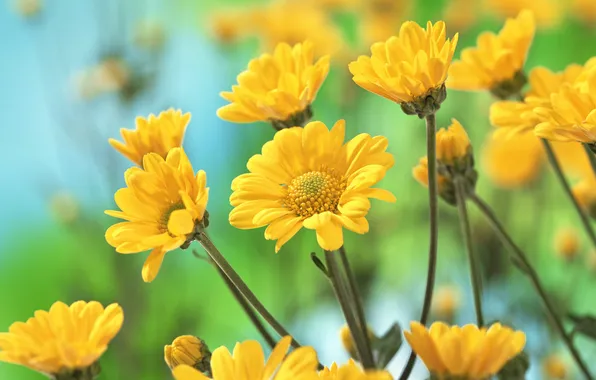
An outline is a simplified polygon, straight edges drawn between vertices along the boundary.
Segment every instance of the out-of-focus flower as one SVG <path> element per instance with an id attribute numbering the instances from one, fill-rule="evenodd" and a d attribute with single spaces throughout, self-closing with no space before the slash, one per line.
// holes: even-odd
<path id="1" fill-rule="evenodd" d="M 210 362 L 211 358 L 211 353 L 203 340 L 191 335 L 183 335 L 174 339 L 171 345 L 164 346 L 164 358 L 167 365 L 172 369 L 183 364 L 193 367 L 202 372 L 211 372 Z"/>
<path id="2" fill-rule="evenodd" d="M 190 113 L 182 114 L 181 110 L 170 109 L 162 112 L 157 116 L 150 114 L 148 118 L 141 117 L 137 117 L 135 121 L 136 129 L 132 130 L 122 128 L 120 132 L 124 142 L 120 142 L 114 139 L 110 138 L 109 143 L 119 152 L 137 165 L 142 166 L 144 156 L 149 153 L 156 153 L 164 159 L 171 149 L 181 146 L 183 141 L 185 132 L 191 117 Z"/>
<path id="3" fill-rule="evenodd" d="M 98 302 L 77 301 L 69 306 L 61 302 L 57 302 L 52 305 L 49 311 L 39 310 L 25 322 L 16 322 L 11 325 L 7 333 L 0 333 L 0 362 L 12 363 L 24 366 L 47 375 L 55 376 L 59 374 L 63 376 L 74 371 L 84 374 L 95 377 L 99 370 L 98 360 L 106 350 L 109 343 L 119 331 L 123 322 L 123 310 L 118 304 L 112 304 L 105 308 Z"/>
<path id="4" fill-rule="evenodd" d="M 405 336 L 412 349 L 422 360 L 431 373 L 439 378 L 446 376 L 458 376 L 471 379 L 485 379 L 495 374 L 511 359 L 521 352 L 525 346 L 526 338 L 524 333 L 520 331 L 515 331 L 498 323 L 493 324 L 490 328 L 480 328 L 470 324 L 462 327 L 456 326 L 449 326 L 441 322 L 433 323 L 428 330 L 418 322 L 411 322 L 411 331 L 405 331 Z"/>
<path id="5" fill-rule="evenodd" d="M 454 190 L 454 184 L 446 177 L 438 173 L 437 183 L 439 195 L 446 201 L 451 204 L 455 204 L 456 200 Z M 428 171 L 428 160 L 426 156 L 420 159 L 418 165 L 415 166 L 412 171 L 413 177 L 422 185 L 428 189 L 428 182 L 429 178 Z"/>
<path id="6" fill-rule="evenodd" d="M 561 355 L 556 354 L 552 354 L 543 359 L 542 365 L 542 369 L 546 380 L 565 380 L 569 378 L 569 364 L 565 361 Z"/>
<path id="7" fill-rule="evenodd" d="M 55 219 L 64 224 L 70 224 L 76 221 L 80 214 L 80 207 L 78 202 L 72 194 L 64 191 L 55 193 L 51 196 L 49 204 L 51 214 Z"/>
<path id="8" fill-rule="evenodd" d="M 596 22 L 596 3 L 592 0 L 572 0 L 571 7 L 573 15 L 587 23 L 589 25 L 594 25 L 594 22 Z"/>
<path id="9" fill-rule="evenodd" d="M 436 290 L 432 303 L 432 311 L 440 320 L 452 320 L 456 311 L 461 307 L 461 292 L 459 288 L 455 286 L 439 286 Z"/>
<path id="10" fill-rule="evenodd" d="M 284 129 L 276 133 L 274 139 L 263 146 L 262 154 L 252 156 L 246 165 L 250 172 L 239 176 L 232 183 L 233 193 L 229 201 L 234 207 L 229 217 L 230 223 L 239 229 L 252 229 L 268 225 L 264 237 L 269 240 L 277 240 L 275 248 L 276 252 L 303 227 L 316 230 L 317 240 L 322 248 L 329 251 L 339 249 L 343 243 L 343 228 L 362 234 L 368 232 L 369 227 L 366 217 L 371 205 L 369 199 L 374 198 L 394 203 L 395 197 L 389 191 L 372 187 L 384 177 L 387 170 L 393 166 L 394 160 L 392 154 L 386 152 L 388 142 L 385 137 L 361 134 L 344 144 L 345 122 L 340 119 L 330 131 L 322 122 L 311 122 L 303 128 Z"/>
<path id="11" fill-rule="evenodd" d="M 596 273 L 596 250 L 593 250 L 587 255 L 586 260 L 587 267 L 592 273 Z"/>
<path id="12" fill-rule="evenodd" d="M 319 372 L 318 379 L 321 380 L 391 380 L 393 378 L 389 372 L 381 370 L 364 371 L 360 366 L 350 359 L 346 364 L 339 366 L 335 363 L 332 364 L 330 368 L 326 367 Z"/>
<path id="13" fill-rule="evenodd" d="M 448 26 L 450 31 L 460 32 L 466 30 L 474 24 L 478 19 L 478 4 L 476 0 L 453 0 L 447 4 L 443 14 L 443 18 Z"/>
<path id="14" fill-rule="evenodd" d="M 554 245 L 555 253 L 560 257 L 566 260 L 572 260 L 577 257 L 580 252 L 580 239 L 576 230 L 572 228 L 561 228 L 556 232 L 555 236 Z"/>
<path id="15" fill-rule="evenodd" d="M 290 1 L 308 3 L 314 6 L 319 7 L 327 11 L 350 10 L 354 10 L 361 1 L 362 0 L 285 0 Z"/>
<path id="16" fill-rule="evenodd" d="M 347 353 L 349 353 L 352 358 L 358 358 L 355 343 L 350 330 L 347 324 L 340 329 L 339 334 L 342 344 Z M 376 337 L 370 326 L 367 326 L 368 339 L 371 341 Z"/>
<path id="17" fill-rule="evenodd" d="M 380 41 L 385 41 L 392 36 L 398 34 L 401 23 L 406 19 L 412 5 L 412 2 L 408 0 L 403 1 L 385 0 L 360 0 L 359 15 L 359 26 L 358 30 L 360 37 L 360 43 L 367 48 L 373 44 Z"/>
<path id="18" fill-rule="evenodd" d="M 452 165 L 456 162 L 464 158 L 469 152 L 471 145 L 467 134 L 463 127 L 456 119 L 452 119 L 452 124 L 446 129 L 442 128 L 436 132 L 436 150 L 437 160 L 447 165 Z"/>
<path id="19" fill-rule="evenodd" d="M 209 19 L 207 22 L 208 27 L 212 35 L 219 41 L 223 43 L 232 43 L 242 39 L 250 35 L 255 32 L 255 27 L 251 21 L 253 19 L 255 10 L 253 8 L 239 9 L 235 8 L 233 9 L 221 9 L 209 15 Z"/>
<path id="20" fill-rule="evenodd" d="M 285 43 L 280 43 L 275 49 L 274 54 L 264 54 L 249 62 L 248 69 L 238 76 L 238 85 L 233 86 L 231 92 L 222 92 L 220 96 L 232 103 L 219 108 L 216 114 L 222 119 L 233 122 L 244 123 L 260 121 L 270 121 L 276 129 L 300 126 L 309 121 L 312 116 L 312 112 L 310 107 L 329 71 L 329 56 L 322 57 L 315 62 L 312 42 L 308 41 L 291 47 Z"/>
<path id="21" fill-rule="evenodd" d="M 182 148 L 172 148 L 165 159 L 155 153 L 146 154 L 143 158 L 143 169 L 136 167 L 128 169 L 125 173 L 126 188 L 119 189 L 115 195 L 116 204 L 122 211 L 104 211 L 109 215 L 126 221 L 115 224 L 108 228 L 105 235 L 108 243 L 115 248 L 118 253 L 131 254 L 153 249 L 143 266 L 142 275 L 144 282 L 151 282 L 157 275 L 166 253 L 180 247 L 196 233 L 196 228 L 202 226 L 208 198 L 208 189 L 206 185 L 206 175 L 204 171 L 200 171 L 195 175 L 191 164 Z"/>
<path id="22" fill-rule="evenodd" d="M 593 218 L 596 218 L 596 180 L 593 174 L 588 174 L 586 178 L 577 183 L 572 189 L 573 194 L 575 198 L 579 204 L 584 210 L 588 214 Z"/>
<path id="23" fill-rule="evenodd" d="M 426 30 L 413 21 L 408 21 L 402 24 L 398 36 L 391 37 L 385 42 L 379 42 L 371 45 L 371 56 L 361 56 L 355 61 L 349 64 L 349 69 L 353 76 L 354 82 L 364 89 L 393 101 L 402 105 L 402 109 L 408 114 L 417 114 L 420 118 L 437 111 L 446 96 L 444 85 L 458 39 L 457 33 L 452 40 L 446 38 L 445 24 L 441 20 L 433 25 L 429 20 Z"/>
<path id="24" fill-rule="evenodd" d="M 159 22 L 151 20 L 144 20 L 137 25 L 135 30 L 134 41 L 137 46 L 150 51 L 156 51 L 162 48 L 166 39 L 166 35 L 162 24 Z"/>
<path id="25" fill-rule="evenodd" d="M 13 0 L 13 7 L 16 12 L 20 15 L 27 18 L 32 17 L 38 14 L 41 10 L 43 6 L 43 0 Z"/>
<path id="26" fill-rule="evenodd" d="M 526 82 L 522 71 L 530 45 L 534 36 L 535 30 L 534 18 L 530 11 L 523 11 L 515 18 L 507 19 L 504 26 L 498 34 L 487 32 L 482 33 L 477 40 L 477 46 L 464 49 L 461 54 L 461 60 L 454 61 L 449 71 L 449 79 L 446 84 L 450 88 L 462 90 L 490 90 L 499 97 L 506 98 L 519 91 Z"/>
<path id="27" fill-rule="evenodd" d="M 557 25 L 562 18 L 564 11 L 561 6 L 561 2 L 557 0 L 485 0 L 484 5 L 485 11 L 491 14 L 499 16 L 503 18 L 508 17 L 514 17 L 520 12 L 524 10 L 529 10 L 534 14 L 537 24 L 541 27 L 551 27 Z"/>
<path id="28" fill-rule="evenodd" d="M 310 380 L 318 378 L 316 372 L 318 361 L 315 350 L 311 347 L 301 347 L 286 355 L 291 343 L 291 337 L 286 337 L 280 340 L 265 363 L 263 350 L 258 342 L 251 340 L 237 343 L 232 354 L 223 346 L 214 350 L 212 355 L 213 369 L 212 380 L 261 380 L 265 379 L 278 380 Z M 179 365 L 173 369 L 173 375 L 176 380 L 207 380 L 211 379 L 189 365 Z"/>
<path id="29" fill-rule="evenodd" d="M 96 68 L 98 77 L 99 84 L 102 90 L 106 92 L 117 92 L 123 89 L 129 82 L 131 78 L 131 71 L 129 66 L 121 58 L 115 57 L 110 57 L 103 60 Z"/>

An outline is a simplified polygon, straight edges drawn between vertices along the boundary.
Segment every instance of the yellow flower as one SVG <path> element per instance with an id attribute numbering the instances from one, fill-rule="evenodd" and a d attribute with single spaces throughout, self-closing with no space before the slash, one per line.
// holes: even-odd
<path id="1" fill-rule="evenodd" d="M 536 19 L 537 24 L 542 27 L 551 27 L 556 25 L 561 20 L 561 16 L 565 13 L 561 6 L 562 2 L 558 0 L 485 0 L 485 11 L 492 14 L 502 17 L 515 17 L 520 11 L 527 10 L 531 11 Z"/>
<path id="2" fill-rule="evenodd" d="M 80 206 L 76 198 L 70 193 L 63 191 L 53 194 L 50 200 L 50 210 L 55 219 L 64 224 L 70 224 L 74 222 L 79 218 L 80 214 Z"/>
<path id="3" fill-rule="evenodd" d="M 436 149 L 437 161 L 450 165 L 463 158 L 467 155 L 470 148 L 470 141 L 466 132 L 460 123 L 456 119 L 452 119 L 452 123 L 447 129 L 441 128 L 436 134 Z"/>
<path id="4" fill-rule="evenodd" d="M 258 342 L 250 340 L 236 344 L 232 356 L 226 347 L 220 347 L 213 351 L 211 362 L 214 380 L 309 380 L 317 379 L 316 369 L 318 364 L 316 353 L 312 347 L 302 347 L 295 350 L 286 356 L 291 342 L 291 337 L 284 337 L 274 348 L 266 363 L 264 363 L 264 353 Z M 174 379 L 179 380 L 205 380 L 209 378 L 190 366 L 186 365 L 179 365 L 173 369 Z"/>
<path id="5" fill-rule="evenodd" d="M 421 184 L 425 187 L 428 187 L 428 160 L 426 156 L 419 160 L 419 164 L 413 168 L 412 173 L 414 178 Z M 446 186 L 448 182 L 449 182 L 447 178 L 439 174 L 438 177 L 438 185 L 439 193 L 442 193 Z"/>
<path id="6" fill-rule="evenodd" d="M 209 15 L 209 19 L 206 23 L 213 37 L 223 43 L 233 43 L 249 35 L 253 32 L 254 27 L 250 21 L 253 16 L 255 11 L 251 8 L 247 9 L 241 9 L 233 8 L 231 9 L 221 9 Z"/>
<path id="7" fill-rule="evenodd" d="M 568 379 L 569 373 L 569 366 L 563 359 L 560 355 L 552 354 L 544 358 L 542 366 L 543 372 L 547 380 L 563 380 Z"/>
<path id="8" fill-rule="evenodd" d="M 210 368 L 209 365 L 211 357 L 211 353 L 203 340 L 191 335 L 184 335 L 175 338 L 171 345 L 164 346 L 164 358 L 168 366 L 173 369 L 179 365 L 185 364 L 201 370 L 204 372 L 206 368 Z"/>
<path id="9" fill-rule="evenodd" d="M 563 228 L 558 230 L 555 236 L 554 244 L 555 252 L 558 256 L 566 260 L 572 260 L 579 254 L 580 250 L 580 243 L 578 234 L 576 230 L 572 228 Z"/>
<path id="10" fill-rule="evenodd" d="M 394 35 L 398 34 L 400 25 L 406 17 L 412 5 L 410 1 L 376 0 L 360 0 L 361 6 L 359 10 L 359 26 L 358 31 L 360 35 L 360 41 L 363 46 L 368 47 L 379 41 L 384 41 Z"/>
<path id="11" fill-rule="evenodd" d="M 432 301 L 432 311 L 441 319 L 445 319 L 449 320 L 453 318 L 454 314 L 461 304 L 461 291 L 456 286 L 442 286 L 437 288 Z"/>
<path id="12" fill-rule="evenodd" d="M 134 163 L 140 166 L 142 166 L 144 156 L 149 153 L 155 153 L 164 158 L 172 148 L 181 147 L 186 129 L 191 117 L 189 113 L 184 114 L 179 110 L 170 110 L 161 112 L 158 116 L 150 114 L 148 118 L 137 117 L 135 122 L 136 126 L 135 130 L 122 129 L 120 130 L 124 143 L 118 141 L 114 139 L 109 139 L 109 143 L 118 151 Z"/>
<path id="13" fill-rule="evenodd" d="M 525 334 L 520 331 L 515 331 L 498 323 L 493 324 L 490 328 L 479 328 L 475 325 L 455 326 L 449 326 L 441 322 L 433 323 L 429 330 L 417 322 L 411 322 L 411 332 L 405 330 L 405 336 L 407 341 L 429 370 L 438 377 L 447 375 L 461 376 L 474 380 L 479 380 L 487 378 L 497 373 L 508 361 L 522 351 L 526 340 Z"/>
<path id="14" fill-rule="evenodd" d="M 151 51 L 159 50 L 163 45 L 165 41 L 166 35 L 162 24 L 153 20 L 143 20 L 136 25 L 134 40 L 136 45 L 144 49 Z"/>
<path id="15" fill-rule="evenodd" d="M 39 310 L 25 322 L 15 322 L 9 328 L 9 332 L 0 334 L 0 362 L 5 362 L 21 365 L 48 375 L 52 375 L 77 369 L 85 370 L 96 362 L 106 350 L 109 342 L 113 339 L 120 329 L 123 322 L 123 310 L 118 304 L 112 304 L 105 308 L 99 303 L 95 301 L 90 302 L 78 301 L 69 306 L 61 302 L 57 302 L 52 305 L 49 311 Z"/>
<path id="16" fill-rule="evenodd" d="M 159 154 L 151 153 L 144 156 L 142 169 L 135 167 L 128 169 L 125 173 L 126 188 L 119 189 L 115 195 L 116 204 L 122 211 L 105 211 L 108 215 L 127 220 L 109 227 L 105 234 L 107 242 L 120 253 L 127 254 L 136 253 L 153 249 L 143 266 L 142 275 L 145 282 L 150 282 L 156 277 L 166 253 L 181 246 L 195 233 L 195 229 L 202 221 L 208 199 L 208 188 L 206 188 L 206 175 L 204 171 L 200 171 L 195 175 L 191 164 L 182 148 L 173 148 L 164 160 Z"/>
<path id="17" fill-rule="evenodd" d="M 14 8 L 17 13 L 24 17 L 31 17 L 37 15 L 41 10 L 43 6 L 43 0 L 14 0 Z"/>
<path id="18" fill-rule="evenodd" d="M 508 19 L 498 35 L 490 32 L 484 32 L 478 38 L 477 47 L 467 48 L 462 51 L 460 61 L 454 61 L 449 72 L 448 87 L 461 90 L 492 90 L 503 83 L 513 80 L 518 73 L 522 71 L 530 45 L 534 36 L 535 30 L 534 18 L 530 11 L 523 11 L 514 19 Z"/>
<path id="19" fill-rule="evenodd" d="M 322 122 L 310 122 L 303 128 L 291 128 L 277 132 L 273 140 L 263 145 L 262 154 L 253 156 L 248 162 L 247 167 L 250 172 L 237 177 L 232 183 L 233 194 L 230 199 L 233 209 L 229 216 L 230 224 L 241 229 L 252 229 L 269 225 L 265 231 L 265 239 L 277 240 L 275 248 L 276 252 L 303 227 L 316 230 L 318 244 L 325 250 L 338 250 L 343 244 L 342 227 L 361 234 L 366 233 L 369 228 L 366 216 L 370 207 L 369 197 L 391 202 L 396 198 L 389 192 L 382 189 L 370 188 L 384 177 L 386 172 L 394 163 L 393 156 L 385 151 L 389 143 L 385 137 L 360 134 L 344 145 L 345 121 L 339 120 L 330 131 Z"/>
<path id="20" fill-rule="evenodd" d="M 357 357 L 357 353 L 354 340 L 352 336 L 351 332 L 347 324 L 340 329 L 339 334 L 342 344 L 347 353 L 349 353 L 351 357 Z M 368 339 L 371 341 L 375 339 L 375 335 L 371 328 L 367 326 Z"/>
<path id="21" fill-rule="evenodd" d="M 596 3 L 592 0 L 573 0 L 572 5 L 572 9 L 574 16 L 584 21 L 589 25 L 593 25 L 596 20 Z"/>
<path id="22" fill-rule="evenodd" d="M 345 365 L 339 366 L 334 362 L 330 368 L 326 367 L 322 370 L 319 373 L 318 379 L 323 380 L 391 380 L 393 378 L 389 372 L 380 370 L 365 371 L 351 359 Z"/>
<path id="23" fill-rule="evenodd" d="M 593 217 L 596 217 L 596 180 L 593 175 L 594 174 L 589 174 L 586 178 L 577 183 L 572 189 L 573 194 L 575 198 L 584 211 Z"/>
<path id="24" fill-rule="evenodd" d="M 307 111 L 317 94 L 329 70 L 329 57 L 325 56 L 314 63 L 313 46 L 309 41 L 291 47 L 285 43 L 279 44 L 272 55 L 264 54 L 259 58 L 251 60 L 248 66 L 248 70 L 238 75 L 238 85 L 233 86 L 232 92 L 222 92 L 221 96 L 232 103 L 217 110 L 218 117 L 232 122 L 245 123 L 260 121 L 276 121 L 283 122 L 293 119 Z"/>
<path id="25" fill-rule="evenodd" d="M 360 56 L 356 61 L 349 64 L 349 69 L 353 76 L 354 82 L 364 89 L 398 103 L 410 103 L 427 96 L 432 92 L 441 88 L 447 78 L 447 74 L 457 43 L 458 37 L 457 33 L 452 40 L 446 39 L 445 23 L 441 21 L 434 24 L 428 21 L 426 30 L 411 20 L 403 23 L 397 36 L 390 37 L 386 42 L 377 42 L 371 46 L 371 56 Z"/>
<path id="26" fill-rule="evenodd" d="M 453 30 L 460 32 L 467 29 L 477 22 L 479 13 L 477 7 L 477 1 L 473 0 L 452 0 L 447 6 L 444 11 L 444 18 L 447 25 Z"/>

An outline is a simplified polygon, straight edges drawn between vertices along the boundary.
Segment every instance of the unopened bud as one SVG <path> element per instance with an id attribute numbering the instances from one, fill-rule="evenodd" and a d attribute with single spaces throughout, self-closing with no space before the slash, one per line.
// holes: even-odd
<path id="1" fill-rule="evenodd" d="M 562 380 L 568 378 L 569 370 L 568 365 L 563 359 L 560 355 L 555 354 L 551 354 L 544 359 L 542 367 L 545 379 L 552 380 Z"/>
<path id="2" fill-rule="evenodd" d="M 441 103 L 446 99 L 447 93 L 445 83 L 439 87 L 431 90 L 426 94 L 419 97 L 410 102 L 400 104 L 402 111 L 408 115 L 416 115 L 421 119 L 436 113 L 440 108 Z"/>
<path id="3" fill-rule="evenodd" d="M 166 345 L 164 348 L 164 357 L 168 366 L 172 369 L 181 364 L 189 365 L 202 372 L 210 375 L 211 371 L 210 361 L 211 359 L 211 353 L 203 340 L 191 335 L 184 335 L 176 338 L 171 345 Z"/>
<path id="4" fill-rule="evenodd" d="M 460 306 L 461 302 L 461 295 L 459 289 L 454 286 L 442 286 L 437 289 L 434 297 L 433 298 L 432 309 L 439 319 L 449 321 L 453 319 L 455 313 Z"/>
<path id="5" fill-rule="evenodd" d="M 349 353 L 352 358 L 358 358 L 355 342 L 348 326 L 345 325 L 340 329 L 339 333 L 342 344 L 345 350 Z M 367 327 L 368 340 L 372 342 L 375 338 L 375 334 L 370 327 Z"/>

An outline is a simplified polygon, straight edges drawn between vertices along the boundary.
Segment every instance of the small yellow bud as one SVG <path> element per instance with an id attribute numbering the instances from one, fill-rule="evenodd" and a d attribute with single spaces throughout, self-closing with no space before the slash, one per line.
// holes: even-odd
<path id="1" fill-rule="evenodd" d="M 459 288 L 452 286 L 442 286 L 437 289 L 435 295 L 433 298 L 432 309 L 439 319 L 445 320 L 449 320 L 453 319 L 454 314 L 461 304 L 461 294 Z"/>
<path id="2" fill-rule="evenodd" d="M 355 343 L 350 330 L 347 324 L 340 329 L 339 333 L 342 344 L 345 350 L 349 353 L 352 358 L 358 358 Z M 375 337 L 374 333 L 370 327 L 367 327 L 367 332 L 369 340 L 372 341 Z"/>
<path id="3" fill-rule="evenodd" d="M 456 201 L 455 196 L 453 184 L 448 178 L 438 174 L 438 188 L 439 194 L 447 203 L 451 204 L 455 204 Z M 412 173 L 414 178 L 423 186 L 428 188 L 428 161 L 427 157 L 420 158 L 420 160 L 418 165 L 413 168 Z"/>
<path id="4" fill-rule="evenodd" d="M 572 192 L 579 205 L 593 218 L 596 218 L 596 181 L 592 176 L 591 178 L 583 180 L 579 182 L 572 188 Z"/>
<path id="5" fill-rule="evenodd" d="M 41 11 L 43 4 L 42 0 L 14 0 L 14 8 L 17 13 L 24 17 L 31 17 L 37 15 Z"/>
<path id="6" fill-rule="evenodd" d="M 456 119 L 452 119 L 452 123 L 447 129 L 441 128 L 436 135 L 436 140 L 437 160 L 447 165 L 450 165 L 463 158 L 467 155 L 470 145 L 470 141 L 466 132 L 460 123 Z"/>
<path id="7" fill-rule="evenodd" d="M 202 372 L 209 373 L 211 372 L 210 362 L 211 358 L 211 353 L 203 340 L 191 335 L 184 335 L 175 338 L 171 345 L 166 345 L 164 348 L 164 358 L 168 366 L 172 369 L 181 364 L 189 365 Z"/>
<path id="8" fill-rule="evenodd" d="M 564 259 L 568 260 L 572 260 L 578 255 L 580 250 L 580 246 L 579 237 L 576 230 L 571 228 L 562 228 L 556 233 L 555 240 L 555 251 L 558 256 Z"/>
<path id="9" fill-rule="evenodd" d="M 561 380 L 568 379 L 568 375 L 569 371 L 568 369 L 568 365 L 563 359 L 560 355 L 552 354 L 544 359 L 543 364 L 543 372 L 546 380 Z"/>

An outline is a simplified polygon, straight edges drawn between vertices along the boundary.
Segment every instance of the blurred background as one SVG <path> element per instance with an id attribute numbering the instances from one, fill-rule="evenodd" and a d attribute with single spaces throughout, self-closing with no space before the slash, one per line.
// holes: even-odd
<path id="1" fill-rule="evenodd" d="M 209 207 L 212 238 L 253 290 L 302 343 L 315 346 L 323 363 L 347 361 L 337 333 L 344 321 L 328 284 L 308 256 L 317 249 L 314 232 L 301 232 L 276 255 L 273 242 L 263 239 L 263 230 L 243 231 L 233 229 L 227 222 L 231 179 L 245 171 L 245 163 L 275 133 L 268 124 L 234 125 L 218 119 L 215 111 L 226 102 L 217 94 L 230 88 L 250 59 L 283 41 L 294 43 L 311 38 L 319 55 L 332 54 L 332 69 L 314 105 L 315 118 L 330 125 L 340 118 L 346 118 L 349 138 L 361 132 L 386 135 L 397 163 L 380 186 L 391 189 L 398 198 L 397 204 L 374 204 L 369 217 L 371 232 L 364 236 L 346 233 L 346 246 L 366 302 L 368 320 L 378 335 L 396 321 L 404 328 L 419 316 L 425 284 L 428 242 L 427 191 L 412 178 L 411 171 L 425 151 L 423 123 L 402 113 L 399 106 L 356 87 L 346 66 L 373 43 L 395 34 L 403 20 L 446 20 L 449 35 L 460 32 L 458 51 L 473 44 L 481 31 L 498 31 L 505 19 L 525 7 L 534 10 L 539 27 L 525 68 L 541 65 L 556 70 L 596 55 L 596 3 L 592 0 L 279 0 L 169 0 L 6 0 L 0 4 L 0 88 L 2 177 L 0 212 L 0 331 L 5 331 L 12 322 L 26 320 L 36 309 L 47 309 L 56 299 L 69 303 L 82 299 L 123 305 L 126 324 L 102 359 L 103 379 L 168 379 L 169 371 L 163 360 L 163 346 L 184 333 L 200 336 L 213 348 L 247 339 L 261 339 L 213 269 L 186 250 L 169 253 L 157 279 L 151 284 L 142 283 L 141 268 L 147 254 L 119 255 L 104 241 L 105 228 L 115 221 L 102 213 L 114 207 L 113 193 L 124 185 L 123 172 L 130 164 L 107 144 L 108 137 L 119 137 L 119 128 L 134 128 L 134 118 L 174 107 L 193 114 L 184 144 L 196 170 L 206 169 L 211 193 Z M 494 140 L 488 118 L 490 94 L 450 91 L 438 115 L 438 126 L 447 127 L 454 116 L 466 127 L 474 146 L 479 174 L 478 193 L 491 204 L 516 241 L 525 249 L 562 313 L 596 313 L 596 253 L 546 162 L 537 139 L 531 136 L 523 140 Z M 483 260 L 485 318 L 510 324 L 527 332 L 531 379 L 574 379 L 580 376 L 547 320 L 528 280 L 510 263 L 506 251 L 480 214 L 470 205 L 475 248 Z M 433 318 L 462 324 L 475 322 L 466 258 L 455 207 L 441 203 L 439 263 Z M 574 184 L 592 174 L 582 149 L 571 143 L 556 147 L 569 179 Z M 0 363 L 0 379 L 39 379 L 43 376 L 16 366 Z M 579 336 L 575 339 L 586 361 L 596 356 L 595 343 Z M 389 367 L 397 377 L 410 351 L 405 343 Z M 425 369 L 419 362 L 411 379 L 426 379 Z"/>

